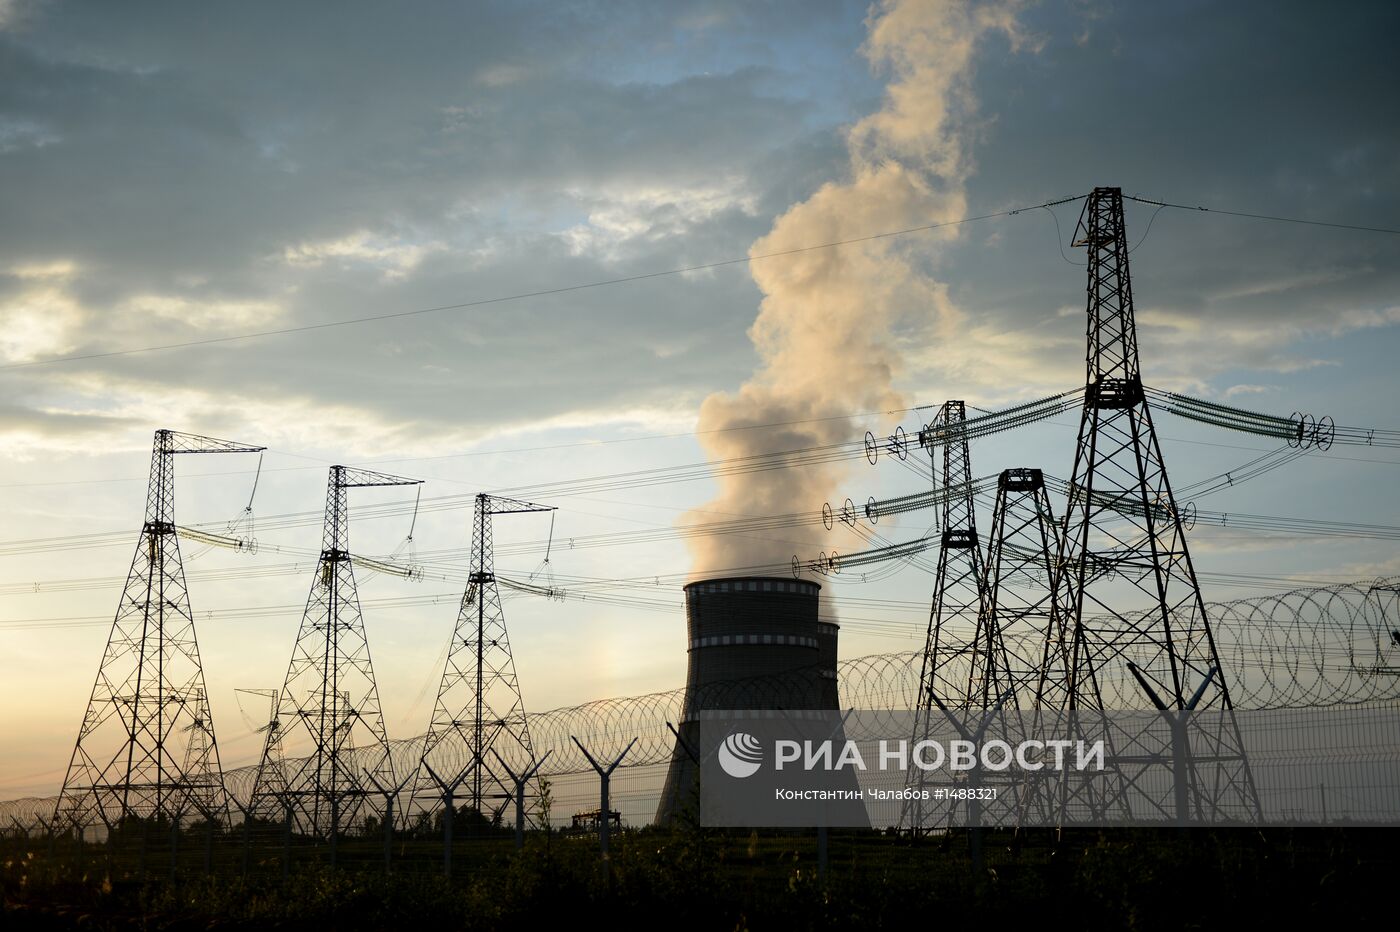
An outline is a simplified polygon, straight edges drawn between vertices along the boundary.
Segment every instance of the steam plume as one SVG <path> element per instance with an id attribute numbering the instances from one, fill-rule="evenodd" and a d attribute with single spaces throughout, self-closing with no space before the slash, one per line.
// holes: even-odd
<path id="1" fill-rule="evenodd" d="M 819 418 L 847 412 L 884 411 L 905 406 L 894 386 L 900 370 L 899 338 L 910 327 L 935 337 L 947 332 L 957 316 L 944 287 L 919 268 L 919 260 L 957 232 L 951 228 L 906 240 L 889 239 L 756 261 L 750 267 L 764 298 L 749 333 L 762 363 L 736 394 L 716 393 L 702 403 L 698 427 L 702 444 L 713 460 L 837 443 L 857 437 L 855 422 L 846 417 L 761 429 L 725 429 Z M 751 245 L 750 256 L 956 219 L 965 215 L 964 184 L 971 170 L 968 125 L 976 107 L 968 84 L 974 49 L 983 35 L 1000 30 L 1016 43 L 1016 0 L 976 4 L 951 0 L 885 0 L 871 11 L 864 53 L 874 67 L 890 71 L 883 107 L 848 130 L 849 174 L 845 180 L 830 182 L 780 216 L 769 233 Z M 784 513 L 818 508 L 825 501 L 838 498 L 846 470 L 838 464 L 780 469 L 721 478 L 719 497 L 683 520 Z M 693 569 L 698 576 L 739 567 L 787 564 L 794 552 L 809 557 L 830 546 L 821 526 L 777 532 L 692 538 Z"/>

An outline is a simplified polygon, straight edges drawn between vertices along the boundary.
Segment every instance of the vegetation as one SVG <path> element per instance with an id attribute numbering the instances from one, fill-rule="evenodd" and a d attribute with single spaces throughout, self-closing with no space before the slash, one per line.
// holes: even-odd
<path id="1" fill-rule="evenodd" d="M 610 869 L 599 861 L 594 839 L 532 835 L 521 854 L 497 837 L 467 841 L 454 849 L 452 880 L 441 876 L 441 846 L 407 838 L 396 840 L 392 875 L 383 874 L 382 849 L 367 839 L 344 841 L 338 868 L 330 869 L 323 849 L 300 845 L 284 879 L 277 851 L 258 847 L 246 873 L 241 869 L 236 832 L 204 852 L 193 836 L 180 842 L 175 852 L 149 844 L 139 852 L 88 845 L 5 839 L 0 874 L 4 929 L 84 927 L 89 929 L 400 928 L 429 923 L 436 929 L 494 929 L 599 918 L 605 926 L 719 930 L 913 927 L 965 923 L 1117 929 L 1184 929 L 1287 920 L 1290 927 L 1310 918 L 1334 924 L 1380 920 L 1393 914 L 1389 896 L 1399 857 L 1393 851 L 1396 834 L 1387 830 L 1119 831 L 1072 836 L 987 834 L 984 868 L 974 875 L 964 835 L 914 841 L 872 832 L 832 833 L 827 875 L 818 878 L 813 834 L 645 830 L 615 836 Z M 211 871 L 204 872 L 202 857 L 213 856 Z"/>

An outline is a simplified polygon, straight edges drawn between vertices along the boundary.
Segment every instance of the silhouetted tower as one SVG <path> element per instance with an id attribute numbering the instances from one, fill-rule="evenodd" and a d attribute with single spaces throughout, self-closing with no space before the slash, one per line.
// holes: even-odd
<path id="1" fill-rule="evenodd" d="M 154 435 L 145 520 L 56 809 L 56 819 L 67 825 L 112 824 L 126 817 L 168 817 L 197 810 L 227 816 L 227 804 L 174 518 L 174 459 L 177 454 L 261 452 L 264 448 L 160 429 Z"/>
<path id="2" fill-rule="evenodd" d="M 394 783 L 388 742 L 353 572 L 353 563 L 365 563 L 377 569 L 388 565 L 351 555 L 348 537 L 348 489 L 416 485 L 421 481 L 335 465 L 329 471 L 322 549 L 274 718 L 268 729 L 251 804 L 261 816 L 280 819 L 289 806 L 298 826 L 304 833 L 331 838 L 363 819 L 369 799 L 378 794 L 366 773 L 388 786 Z"/>
<path id="3" fill-rule="evenodd" d="M 987 708 L 1004 699 L 1004 708 L 1028 710 L 1039 706 L 1043 691 L 1063 690 L 1065 675 L 1064 654 L 1055 611 L 1053 561 L 1058 545 L 1055 523 L 1041 469 L 1015 468 L 1001 472 L 990 528 L 987 563 L 987 610 L 979 627 L 973 660 L 973 706 Z"/>
<path id="4" fill-rule="evenodd" d="M 920 680 L 911 746 L 930 739 L 944 726 L 945 710 L 962 709 L 974 702 L 974 647 L 980 639 L 986 606 L 985 578 L 975 517 L 974 494 L 967 437 L 965 403 L 959 400 L 948 400 L 919 435 L 920 445 L 931 453 L 936 488 L 938 484 L 938 450 L 942 450 L 941 541 Z M 904 804 L 900 822 L 912 831 L 924 831 L 941 822 L 949 806 L 912 799 Z M 911 767 L 906 773 L 910 789 L 924 790 L 935 780 L 926 771 Z"/>
<path id="5" fill-rule="evenodd" d="M 471 567 L 421 759 L 446 780 L 461 774 L 466 805 L 493 822 L 513 796 L 513 781 L 501 770 L 496 754 L 517 772 L 524 772 L 534 763 L 535 757 L 505 621 L 493 558 L 493 515 L 550 512 L 555 508 L 481 493 L 477 495 L 473 527 Z M 415 796 L 434 796 L 436 787 L 422 762 L 415 784 Z M 549 589 L 507 580 L 507 586 L 546 595 Z"/>
<path id="6" fill-rule="evenodd" d="M 1061 707 L 1069 710 L 1102 709 L 1101 678 L 1132 674 L 1151 704 L 1173 710 L 1231 710 L 1231 700 L 1144 392 L 1140 369 L 1121 189 L 1097 187 L 1088 199 L 1076 229 L 1075 245 L 1088 248 L 1086 391 L 1057 564 L 1062 575 L 1062 606 L 1070 642 L 1069 676 Z M 1257 798 L 1233 716 L 1225 716 L 1211 748 L 1197 742 L 1193 752 L 1204 761 L 1196 786 L 1211 788 L 1212 796 L 1192 799 L 1194 809 L 1258 813 Z"/>
<path id="7" fill-rule="evenodd" d="M 939 448 L 942 452 L 941 542 L 922 668 L 918 710 L 936 709 L 938 701 L 950 706 L 962 706 L 974 700 L 972 652 L 970 646 L 978 638 L 986 604 L 985 581 L 975 516 L 974 494 L 965 426 L 966 417 L 964 401 L 947 400 L 930 424 L 919 432 L 920 445 L 929 450 L 936 466 Z"/>

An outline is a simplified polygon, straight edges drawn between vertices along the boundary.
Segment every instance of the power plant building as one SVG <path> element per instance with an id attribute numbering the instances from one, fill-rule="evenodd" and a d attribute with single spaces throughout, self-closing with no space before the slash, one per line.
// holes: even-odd
<path id="1" fill-rule="evenodd" d="M 667 824 L 688 806 L 698 805 L 699 766 L 692 756 L 699 748 L 699 723 L 709 712 L 730 719 L 736 711 L 766 718 L 783 711 L 807 710 L 838 711 L 837 655 L 839 625 L 819 620 L 818 609 L 821 586 L 802 579 L 774 577 L 731 577 L 697 581 L 685 586 L 687 618 L 688 669 L 682 719 L 657 814 L 658 823 Z"/>

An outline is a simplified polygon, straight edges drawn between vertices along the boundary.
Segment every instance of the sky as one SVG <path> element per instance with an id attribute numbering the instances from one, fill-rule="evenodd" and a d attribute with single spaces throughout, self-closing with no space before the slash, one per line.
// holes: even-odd
<path id="1" fill-rule="evenodd" d="M 698 470 L 692 480 L 647 486 L 634 477 L 599 490 L 546 485 L 916 428 L 948 397 L 987 409 L 1083 385 L 1084 268 L 1070 241 L 1079 202 L 829 249 L 804 248 L 1043 204 L 1105 185 L 1172 203 L 1357 226 L 1400 227 L 1400 68 L 1389 47 L 1400 13 L 1391 3 L 856 2 L 186 4 L 0 1 L 0 715 L 0 796 L 51 793 L 60 785 L 140 525 L 152 431 L 163 427 L 268 446 L 262 456 L 184 457 L 177 464 L 178 522 L 219 526 L 241 515 L 256 482 L 257 555 L 184 547 L 224 766 L 254 761 L 263 706 L 234 690 L 280 686 L 314 562 L 327 466 L 352 463 L 425 480 L 418 516 L 402 490 L 356 491 L 350 508 L 385 506 L 351 526 L 355 549 L 379 556 L 413 551 L 425 564 L 423 581 L 362 577 L 366 624 L 391 737 L 422 732 L 461 592 L 473 494 L 486 489 L 559 506 L 557 515 L 499 519 L 500 572 L 556 582 L 573 597 L 508 599 L 506 609 L 527 709 L 678 687 L 686 669 L 680 584 L 692 571 L 864 546 L 841 531 L 795 529 L 690 545 L 673 532 L 687 521 L 812 510 L 823 502 L 920 491 L 918 471 L 860 461 L 738 486 Z M 1353 426 L 1399 428 L 1400 236 L 1127 204 L 1144 378 L 1149 384 L 1273 413 L 1307 412 Z M 1394 451 L 1335 447 L 1200 503 L 1215 510 L 1400 524 Z M 1238 574 L 1322 582 L 1400 572 L 1393 543 L 1286 538 L 1201 527 L 1191 541 L 1208 599 L 1249 594 Z M 922 646 L 931 576 L 911 565 L 878 580 L 823 580 L 847 657 Z M 1275 447 L 1270 440 L 1170 421 L 1158 425 L 1176 484 L 1217 474 Z M 974 444 L 974 474 L 1030 464 L 1067 477 L 1075 439 L 1072 416 Z M 892 541 L 920 537 L 933 517 L 919 513 L 880 528 Z M 596 535 L 650 530 L 650 538 L 596 547 Z M 318 325 L 438 309 L 346 326 Z M 796 421 L 771 431 L 726 428 Z"/>

